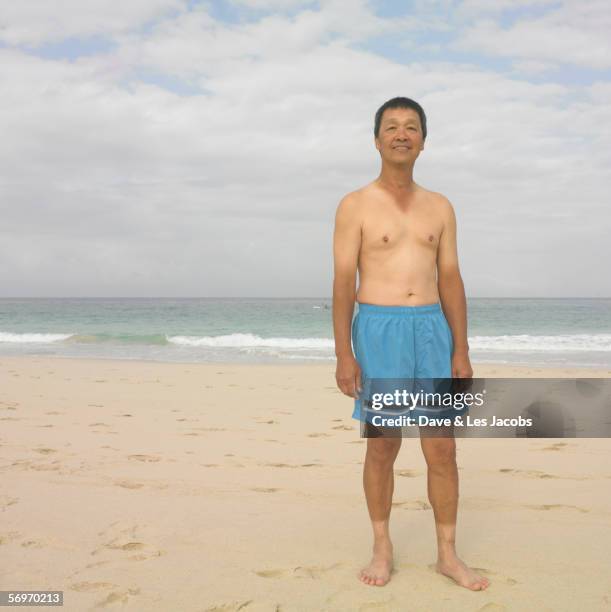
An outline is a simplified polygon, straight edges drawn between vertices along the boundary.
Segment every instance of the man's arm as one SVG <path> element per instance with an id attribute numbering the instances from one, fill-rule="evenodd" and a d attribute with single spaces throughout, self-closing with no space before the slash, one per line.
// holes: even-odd
<path id="1" fill-rule="evenodd" d="M 333 299 L 333 323 L 337 363 L 336 380 L 341 391 L 355 398 L 355 389 L 360 390 L 360 370 L 352 351 L 351 338 L 351 325 L 356 294 L 356 279 L 358 260 L 361 244 L 361 224 L 358 212 L 358 202 L 354 196 L 349 194 L 340 201 L 336 212 L 333 242 L 334 264 Z"/>
<path id="2" fill-rule="evenodd" d="M 452 376 L 468 378 L 472 376 L 472 371 L 468 355 L 469 350 L 467 332 L 467 310 L 464 286 L 459 268 L 457 249 L 456 230 L 456 217 L 451 203 L 444 197 L 443 201 L 444 211 L 444 226 L 440 240 L 437 257 L 438 287 L 442 308 L 447 319 L 453 335 L 454 350 L 453 355 Z"/>

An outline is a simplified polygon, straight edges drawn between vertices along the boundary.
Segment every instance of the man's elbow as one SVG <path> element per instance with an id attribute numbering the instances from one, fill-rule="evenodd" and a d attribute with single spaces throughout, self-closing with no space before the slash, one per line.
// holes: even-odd
<path id="1" fill-rule="evenodd" d="M 340 274 L 335 274 L 333 282 L 334 291 L 345 293 L 354 293 L 356 288 L 356 275 Z"/>
<path id="2" fill-rule="evenodd" d="M 438 271 L 438 286 L 453 286 L 462 284 L 462 279 L 459 268 L 458 266 L 451 266 Z"/>

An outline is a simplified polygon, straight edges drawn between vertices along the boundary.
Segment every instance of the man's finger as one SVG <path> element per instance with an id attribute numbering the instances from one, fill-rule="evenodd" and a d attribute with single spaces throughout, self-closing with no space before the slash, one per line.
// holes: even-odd
<path id="1" fill-rule="evenodd" d="M 340 385 L 340 390 L 346 395 L 350 397 L 354 397 L 354 391 L 351 385 L 346 383 L 341 386 Z"/>

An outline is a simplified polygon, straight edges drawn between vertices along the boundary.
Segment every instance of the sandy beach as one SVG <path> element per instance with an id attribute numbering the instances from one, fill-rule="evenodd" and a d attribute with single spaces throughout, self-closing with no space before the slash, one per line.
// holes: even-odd
<path id="1" fill-rule="evenodd" d="M 63 589 L 65 610 L 220 611 L 359 610 L 495 611 L 510 610 L 611 610 L 611 495 L 611 442 L 605 439 L 457 440 L 461 487 L 457 546 L 462 558 L 489 578 L 492 585 L 484 592 L 470 592 L 434 572 L 435 542 L 432 512 L 427 499 L 425 465 L 418 441 L 405 439 L 396 464 L 395 498 L 391 522 L 397 570 L 384 588 L 362 585 L 355 575 L 370 558 L 371 532 L 361 483 L 365 444 L 351 415 L 353 402 L 335 387 L 334 365 L 281 365 L 186 364 L 32 357 L 1 357 L 0 362 L 0 484 L 0 590 Z M 610 377 L 611 370 L 550 369 L 475 365 L 476 377 Z"/>

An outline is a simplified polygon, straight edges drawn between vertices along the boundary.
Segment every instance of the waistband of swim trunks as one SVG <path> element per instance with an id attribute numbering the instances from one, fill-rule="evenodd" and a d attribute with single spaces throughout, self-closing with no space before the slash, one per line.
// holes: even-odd
<path id="1" fill-rule="evenodd" d="M 358 306 L 358 313 L 366 315 L 368 314 L 398 316 L 403 316 L 405 317 L 432 314 L 442 312 L 440 303 L 415 306 L 391 305 L 380 305 L 357 302 Z"/>

